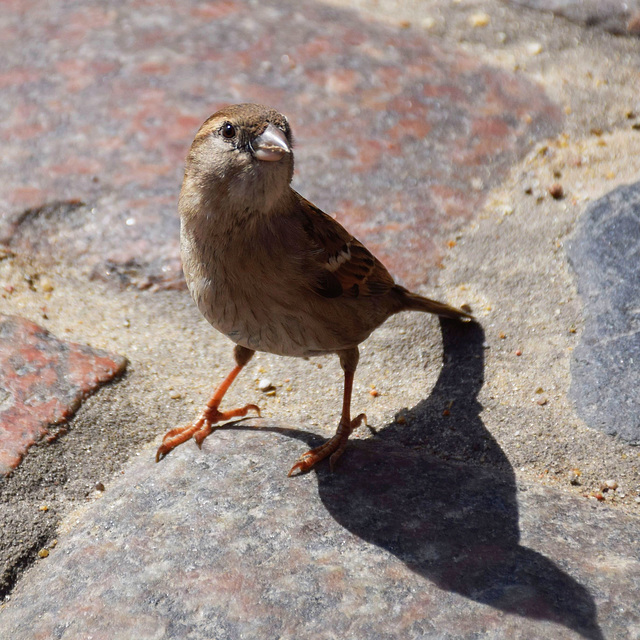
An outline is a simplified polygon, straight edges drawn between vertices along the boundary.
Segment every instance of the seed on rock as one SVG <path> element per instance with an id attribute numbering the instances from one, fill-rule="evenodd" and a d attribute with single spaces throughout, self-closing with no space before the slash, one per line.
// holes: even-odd
<path id="1" fill-rule="evenodd" d="M 258 386 L 259 390 L 266 393 L 266 392 L 270 391 L 273 387 L 272 381 L 266 378 L 264 378 L 259 381 Z"/>
<path id="2" fill-rule="evenodd" d="M 483 27 L 487 26 L 490 22 L 490 16 L 485 13 L 477 13 L 470 16 L 469 21 L 472 27 L 478 28 L 479 27 Z"/>
<path id="3" fill-rule="evenodd" d="M 39 285 L 39 287 L 41 291 L 46 293 L 48 292 L 52 292 L 54 288 L 53 284 L 50 279 L 45 276 L 45 277 L 40 278 Z"/>
<path id="4" fill-rule="evenodd" d="M 49 550 L 45 548 L 42 549 L 38 551 L 38 555 L 40 558 L 44 558 L 48 557 L 49 553 Z"/>
<path id="5" fill-rule="evenodd" d="M 564 196 L 564 189 L 560 183 L 553 183 L 548 189 L 549 194 L 555 199 L 558 200 L 562 199 Z"/>
<path id="6" fill-rule="evenodd" d="M 528 54 L 532 56 L 538 55 L 543 51 L 543 47 L 541 43 L 537 42 L 531 42 L 526 45 L 526 49 Z"/>

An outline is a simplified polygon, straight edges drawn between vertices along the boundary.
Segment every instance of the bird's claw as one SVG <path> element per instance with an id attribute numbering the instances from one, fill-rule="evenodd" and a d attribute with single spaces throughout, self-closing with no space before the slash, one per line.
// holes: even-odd
<path id="1" fill-rule="evenodd" d="M 195 424 L 190 424 L 172 429 L 166 433 L 161 444 L 156 453 L 156 462 L 158 462 L 164 458 L 173 449 L 189 439 L 202 427 L 204 421 L 201 417 Z"/>
<path id="2" fill-rule="evenodd" d="M 348 439 L 351 433 L 363 423 L 368 426 L 365 414 L 360 414 L 348 423 L 345 428 L 342 424 L 334 436 L 318 447 L 308 451 L 301 456 L 288 473 L 288 477 L 292 477 L 295 472 L 299 472 L 299 475 L 305 473 L 311 469 L 319 462 L 329 456 L 329 461 L 330 471 L 333 472 L 336 464 L 347 446 Z"/>
<path id="3" fill-rule="evenodd" d="M 161 460 L 172 450 L 193 437 L 198 447 L 201 448 L 203 442 L 215 429 L 216 423 L 238 417 L 244 417 L 251 410 L 255 410 L 260 418 L 261 417 L 260 410 L 258 406 L 254 404 L 249 404 L 241 408 L 220 412 L 217 407 L 207 407 L 199 419 L 195 423 L 172 429 L 166 433 L 161 444 L 156 453 L 156 463 Z"/>
<path id="4" fill-rule="evenodd" d="M 313 454 L 313 450 L 307 452 L 296 462 L 288 473 L 288 477 L 292 477 L 292 476 L 297 470 L 301 474 L 305 473 L 311 469 L 319 460 L 321 458 L 316 458 Z"/>
<path id="5" fill-rule="evenodd" d="M 300 475 L 305 473 L 311 469 L 319 462 L 329 456 L 330 471 L 333 472 L 337 462 L 346 447 L 347 441 L 346 437 L 343 441 L 337 441 L 336 445 L 332 441 L 336 436 L 317 448 L 311 450 L 302 455 L 298 461 L 293 466 L 289 472 L 287 477 L 291 477 L 297 470 Z"/>

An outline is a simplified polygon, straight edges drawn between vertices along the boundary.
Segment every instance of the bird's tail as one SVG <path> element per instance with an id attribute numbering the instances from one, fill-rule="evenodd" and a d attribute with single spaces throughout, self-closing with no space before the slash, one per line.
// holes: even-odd
<path id="1" fill-rule="evenodd" d="M 466 319 L 473 320 L 474 318 L 470 312 L 450 306 L 444 303 L 433 300 L 414 293 L 407 290 L 403 290 L 402 295 L 405 310 L 412 310 L 426 312 L 453 319 Z"/>

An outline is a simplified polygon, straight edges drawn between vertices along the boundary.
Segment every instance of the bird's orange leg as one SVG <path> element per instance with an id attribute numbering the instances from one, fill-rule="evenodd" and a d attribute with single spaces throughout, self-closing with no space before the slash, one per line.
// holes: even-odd
<path id="1" fill-rule="evenodd" d="M 310 469 L 323 459 L 330 456 L 329 461 L 331 471 L 333 471 L 336 464 L 346 447 L 349 436 L 363 422 L 367 424 L 365 414 L 359 414 L 354 420 L 350 419 L 350 408 L 353 382 L 358 356 L 356 349 L 355 356 L 350 351 L 347 359 L 341 353 L 341 363 L 345 372 L 343 403 L 341 419 L 334 436 L 320 446 L 304 453 L 288 473 L 289 478 L 297 471 L 304 473 Z M 352 363 L 352 367 L 347 366 Z"/>
<path id="2" fill-rule="evenodd" d="M 238 417 L 244 417 L 251 410 L 255 410 L 260 417 L 260 410 L 257 405 L 249 404 L 241 408 L 225 411 L 219 411 L 219 406 L 225 394 L 237 376 L 255 352 L 237 345 L 233 353 L 237 364 L 216 390 L 213 396 L 208 403 L 199 419 L 194 423 L 172 429 L 165 434 L 163 441 L 156 454 L 156 462 L 160 461 L 173 449 L 193 437 L 200 448 L 205 438 L 213 432 L 216 423 Z"/>

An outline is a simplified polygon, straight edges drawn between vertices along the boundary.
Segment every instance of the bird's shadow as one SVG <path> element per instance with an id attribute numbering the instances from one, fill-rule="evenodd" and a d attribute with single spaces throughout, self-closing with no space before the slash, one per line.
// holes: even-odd
<path id="1" fill-rule="evenodd" d="M 430 396 L 408 411 L 405 424 L 394 422 L 381 429 L 373 439 L 352 442 L 332 474 L 324 462 L 316 468 L 320 496 L 329 513 L 349 531 L 397 556 L 412 570 L 445 589 L 500 610 L 530 618 L 556 622 L 591 640 L 604 638 L 597 622 L 596 606 L 588 590 L 542 554 L 520 545 L 515 475 L 505 455 L 482 422 L 477 397 L 483 383 L 485 334 L 478 323 L 458 323 L 442 319 L 443 367 Z M 272 429 L 316 447 L 318 437 L 300 430 Z"/>

